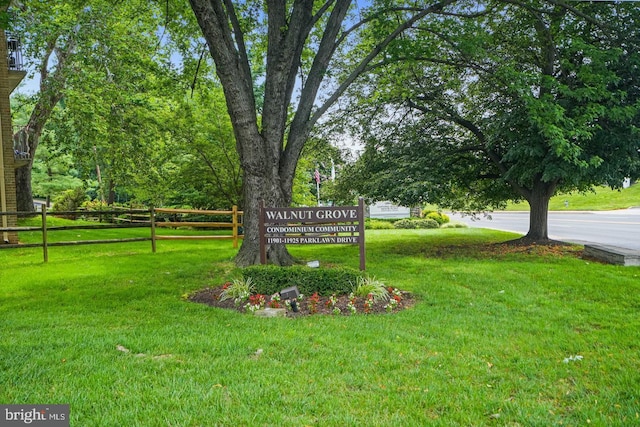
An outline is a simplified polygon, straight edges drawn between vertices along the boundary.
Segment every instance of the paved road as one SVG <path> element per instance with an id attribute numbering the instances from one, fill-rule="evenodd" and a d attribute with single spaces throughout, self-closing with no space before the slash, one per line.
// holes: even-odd
<path id="1" fill-rule="evenodd" d="M 573 212 L 549 212 L 549 238 L 566 241 L 582 244 L 589 242 L 640 250 L 640 208 L 613 211 Z M 489 228 L 516 232 L 524 234 L 528 231 L 529 217 L 529 212 L 495 212 L 490 214 L 491 220 L 481 216 L 476 220 L 457 214 L 452 214 L 452 220 L 461 221 L 473 227 Z"/>

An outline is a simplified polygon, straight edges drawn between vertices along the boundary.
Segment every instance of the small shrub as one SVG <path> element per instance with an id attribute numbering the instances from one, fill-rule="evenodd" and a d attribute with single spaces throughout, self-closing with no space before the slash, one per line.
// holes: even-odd
<path id="1" fill-rule="evenodd" d="M 100 214 L 99 211 L 112 211 L 115 209 L 115 205 L 109 205 L 105 202 L 96 199 L 94 200 L 82 202 L 81 209 L 87 212 L 82 215 L 82 219 L 89 220 L 98 220 L 101 222 L 105 221 L 109 222 L 113 222 L 115 215 L 113 214 Z"/>
<path id="2" fill-rule="evenodd" d="M 430 213 L 437 212 L 437 211 L 430 209 L 427 208 L 421 211 L 421 216 L 422 218 L 426 218 Z"/>
<path id="3" fill-rule="evenodd" d="M 375 230 L 390 229 L 394 229 L 394 226 L 392 222 L 379 220 L 375 219 L 370 219 L 365 222 L 365 227 L 366 229 Z"/>
<path id="4" fill-rule="evenodd" d="M 96 200 L 86 201 L 83 202 L 81 206 L 83 209 L 91 211 L 109 210 L 113 209 L 112 207 L 101 201 L 97 199 Z"/>
<path id="5" fill-rule="evenodd" d="M 439 225 L 440 226 L 438 222 L 432 219 L 426 218 L 428 219 L 423 219 L 417 220 L 418 224 L 418 228 L 426 229 L 430 229 L 439 228 Z"/>
<path id="6" fill-rule="evenodd" d="M 85 191 L 82 187 L 80 187 L 73 189 L 64 191 L 61 195 L 55 198 L 53 202 L 56 211 L 77 211 L 78 209 L 87 198 Z M 68 215 L 64 217 L 72 219 L 76 218 L 72 215 Z"/>
<path id="7" fill-rule="evenodd" d="M 417 225 L 417 221 L 409 219 L 403 219 L 394 223 L 394 228 L 399 229 L 414 229 L 418 228 Z"/>
<path id="8" fill-rule="evenodd" d="M 430 229 L 439 228 L 438 222 L 432 219 L 429 218 L 425 219 L 406 219 L 400 220 L 394 223 L 394 227 L 398 229 Z"/>
<path id="9" fill-rule="evenodd" d="M 328 296 L 334 293 L 339 294 L 348 294 L 352 286 L 362 274 L 357 270 L 345 267 L 327 268 L 313 268 L 298 265 L 289 267 L 282 267 L 271 265 L 257 265 L 243 268 L 242 277 L 252 279 L 256 292 L 267 295 L 271 295 L 291 286 L 297 286 L 300 292 L 305 295 L 311 295 L 316 292 L 323 296 Z"/>
<path id="10" fill-rule="evenodd" d="M 450 220 L 449 216 L 443 213 L 439 212 L 431 212 L 424 216 L 428 219 L 432 219 L 436 221 L 441 226 L 446 223 L 450 222 Z"/>
<path id="11" fill-rule="evenodd" d="M 384 283 L 378 280 L 374 277 L 359 277 L 352 291 L 355 296 L 366 298 L 371 298 L 374 302 L 381 301 L 389 300 L 389 293 Z"/>

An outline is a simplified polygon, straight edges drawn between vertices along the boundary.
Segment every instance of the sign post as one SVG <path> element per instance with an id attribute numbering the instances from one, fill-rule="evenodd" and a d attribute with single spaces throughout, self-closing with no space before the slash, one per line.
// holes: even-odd
<path id="1" fill-rule="evenodd" d="M 365 271 L 365 236 L 364 213 L 364 201 L 360 197 L 358 206 L 336 207 L 275 208 L 266 208 L 261 200 L 260 205 L 260 257 L 262 265 L 267 263 L 266 252 L 267 245 L 274 244 L 359 244 L 360 254 L 360 269 Z"/>

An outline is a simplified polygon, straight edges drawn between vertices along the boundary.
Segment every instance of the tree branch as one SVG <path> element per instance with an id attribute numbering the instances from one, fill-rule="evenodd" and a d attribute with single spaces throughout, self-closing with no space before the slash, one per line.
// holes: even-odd
<path id="1" fill-rule="evenodd" d="M 614 30 L 610 26 L 580 11 L 573 6 L 566 3 L 562 1 L 554 0 L 546 0 L 549 2 L 556 5 L 561 7 L 569 11 L 573 14 L 585 20 L 586 21 L 591 23 L 610 34 Z"/>
<path id="2" fill-rule="evenodd" d="M 234 37 L 236 41 L 236 45 L 238 52 L 240 62 L 244 67 L 244 71 L 246 75 L 251 75 L 251 70 L 249 66 L 249 62 L 244 39 L 244 35 L 239 22 L 235 9 L 231 0 L 224 0 L 228 18 L 232 26 Z"/>
<path id="3" fill-rule="evenodd" d="M 309 119 L 308 126 L 312 128 L 319 119 L 336 101 L 356 79 L 363 73 L 370 62 L 381 52 L 399 35 L 415 23 L 429 14 L 441 10 L 445 7 L 455 2 L 455 0 L 444 0 L 440 2 L 422 10 L 406 21 L 401 24 L 374 48 L 356 67 L 339 86 L 334 92 L 314 113 Z"/>

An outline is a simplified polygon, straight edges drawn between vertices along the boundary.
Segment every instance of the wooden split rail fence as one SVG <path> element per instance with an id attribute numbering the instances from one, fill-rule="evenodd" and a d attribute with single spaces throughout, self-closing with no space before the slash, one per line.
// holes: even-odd
<path id="1" fill-rule="evenodd" d="M 48 248 L 55 246 L 64 246 L 94 244 L 151 241 L 152 252 L 156 253 L 156 240 L 233 239 L 233 247 L 237 248 L 239 239 L 243 238 L 241 233 L 243 212 L 234 207 L 230 211 L 216 210 L 170 209 L 161 208 L 141 209 L 128 209 L 64 211 L 48 211 L 44 205 L 41 212 L 0 212 L 0 217 L 5 216 L 30 217 L 41 216 L 41 226 L 26 226 L 0 227 L 0 233 L 7 232 L 42 232 L 42 242 L 34 243 L 0 244 L 0 249 L 43 247 L 44 262 L 48 262 Z M 120 229 L 124 228 L 150 228 L 150 237 L 138 237 L 92 240 L 62 241 L 50 242 L 48 238 L 51 232 L 67 230 L 89 230 Z M 231 235 L 163 235 L 157 233 L 157 228 L 167 228 L 216 229 L 231 229 Z M 56 226 L 49 225 L 47 220 L 49 216 L 70 218 L 75 219 L 80 218 L 97 220 L 101 224 L 87 224 Z M 219 221 L 179 221 L 177 217 L 190 215 L 207 216 L 231 216 L 231 222 Z M 173 217 L 172 221 L 158 221 L 158 214 Z"/>

